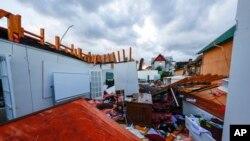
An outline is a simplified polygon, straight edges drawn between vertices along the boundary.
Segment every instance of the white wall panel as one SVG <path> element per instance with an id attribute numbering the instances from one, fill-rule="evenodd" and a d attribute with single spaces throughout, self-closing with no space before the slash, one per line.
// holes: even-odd
<path id="1" fill-rule="evenodd" d="M 83 96 L 88 93 L 89 95 L 90 91 L 90 83 L 89 74 L 87 73 L 53 73 L 53 78 L 54 96 L 54 101 L 55 103 L 59 103 L 63 101 L 67 100 L 71 98 L 80 97 L 78 96 Z"/>
<path id="2" fill-rule="evenodd" d="M 46 51 L 42 51 L 39 49 L 28 47 L 28 56 L 29 62 L 30 76 L 32 95 L 33 107 L 33 111 L 36 111 L 49 107 L 53 105 L 52 98 L 44 98 L 43 95 L 44 92 L 43 87 L 43 62 L 57 62 L 57 56 L 53 53 L 48 52 Z"/>
<path id="3" fill-rule="evenodd" d="M 82 65 L 75 65 L 63 64 L 59 64 L 55 62 L 52 62 L 44 61 L 43 66 L 44 71 L 43 72 L 43 80 L 44 98 L 48 98 L 52 97 L 52 90 L 51 86 L 53 85 L 52 77 L 52 73 L 55 72 L 75 73 L 89 73 L 89 66 L 83 65 L 86 63 L 82 63 Z"/>
<path id="4" fill-rule="evenodd" d="M 136 62 L 128 62 L 124 63 L 120 63 L 114 64 L 114 72 L 115 84 L 116 90 L 119 90 L 124 89 L 125 93 L 125 95 L 131 95 L 133 93 L 139 93 L 138 77 L 137 73 Z"/>
<path id="5" fill-rule="evenodd" d="M 12 54 L 12 44 L 9 42 L 5 41 L 1 39 L 0 40 L 0 54 Z"/>
<path id="6" fill-rule="evenodd" d="M 16 103 L 16 107 L 17 117 L 19 117 L 30 113 L 34 110 L 32 110 L 33 106 L 32 105 L 33 101 L 32 100 L 31 87 L 29 77 L 30 79 L 28 65 L 27 59 L 26 50 L 25 46 L 13 44 L 13 52 L 11 62 L 12 74 L 14 93 Z"/>

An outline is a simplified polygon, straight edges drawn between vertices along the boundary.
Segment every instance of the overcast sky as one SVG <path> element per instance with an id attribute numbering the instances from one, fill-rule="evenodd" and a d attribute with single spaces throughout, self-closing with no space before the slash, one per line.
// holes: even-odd
<path id="1" fill-rule="evenodd" d="M 125 49 L 128 54 L 130 45 L 133 50 L 133 57 L 137 60 L 143 58 L 148 62 L 160 53 L 166 56 L 173 56 L 175 61 L 184 61 L 190 58 L 194 58 L 197 52 L 225 31 L 236 23 L 235 19 L 237 4 L 237 0 L 38 0 L 1 0 L 0 8 L 8 11 L 14 14 L 20 14 L 22 17 L 22 26 L 26 29 L 35 33 L 39 33 L 39 27 L 45 28 L 45 38 L 47 41 L 54 42 L 54 35 L 62 36 L 63 34 L 70 25 L 74 25 L 67 33 L 61 42 L 66 45 L 73 43 L 78 47 L 82 48 L 84 53 L 90 51 L 94 54 L 102 54 Z M 6 19 L 0 19 L 0 26 L 6 26 Z"/>

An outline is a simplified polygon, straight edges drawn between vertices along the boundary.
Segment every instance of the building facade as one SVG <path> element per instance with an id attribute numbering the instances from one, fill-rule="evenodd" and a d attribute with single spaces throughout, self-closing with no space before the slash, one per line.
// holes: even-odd
<path id="1" fill-rule="evenodd" d="M 199 54 L 203 54 L 202 60 L 201 74 L 215 74 L 220 75 L 229 76 L 230 70 L 231 58 L 233 42 L 234 33 L 236 29 L 234 25 L 233 27 L 232 27 L 220 36 L 197 53 Z"/>
<path id="2" fill-rule="evenodd" d="M 161 54 L 159 54 L 156 58 L 152 58 L 151 64 L 152 68 L 153 69 L 157 69 L 157 70 L 169 72 L 170 75 L 174 75 L 173 74 L 175 67 L 175 61 L 174 61 L 172 56 L 169 56 L 165 57 Z"/>

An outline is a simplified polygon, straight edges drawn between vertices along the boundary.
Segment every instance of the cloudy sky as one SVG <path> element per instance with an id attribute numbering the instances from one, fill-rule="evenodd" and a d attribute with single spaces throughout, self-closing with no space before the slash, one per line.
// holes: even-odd
<path id="1" fill-rule="evenodd" d="M 179 61 L 184 61 L 195 57 L 196 52 L 201 49 L 214 39 L 236 23 L 235 19 L 237 4 L 237 0 L 39 0 L 1 0 L 0 8 L 8 11 L 14 14 L 18 14 L 22 15 L 22 26 L 26 29 L 35 33 L 39 33 L 39 27 L 45 28 L 45 37 L 47 41 L 54 42 L 54 35 L 62 36 L 66 30 L 70 25 L 74 25 L 63 38 L 62 43 L 66 45 L 73 43 L 78 47 L 82 48 L 84 53 L 90 51 L 94 54 L 102 54 L 125 49 L 128 54 L 130 46 L 133 50 L 133 58 L 138 59 L 143 58 L 148 62 L 160 53 L 166 56 L 173 56 L 174 60 Z M 0 19 L 0 26 L 6 26 L 6 19 Z"/>

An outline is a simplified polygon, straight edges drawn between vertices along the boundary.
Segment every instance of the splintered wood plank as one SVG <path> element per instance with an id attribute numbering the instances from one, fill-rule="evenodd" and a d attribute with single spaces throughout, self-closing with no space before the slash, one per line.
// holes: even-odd
<path id="1" fill-rule="evenodd" d="M 184 93 L 185 98 L 192 98 L 196 99 L 196 102 L 194 103 L 188 102 L 190 103 L 197 106 L 198 107 L 219 118 L 223 120 L 224 120 L 225 110 L 225 106 L 224 104 L 220 104 L 205 97 L 201 97 L 196 95 Z M 226 104 L 226 96 L 224 95 L 222 96 L 221 97 Z M 206 94 L 202 94 L 200 95 L 204 95 Z"/>
<path id="2" fill-rule="evenodd" d="M 45 37 L 44 34 L 45 36 L 44 32 L 44 28 L 40 28 L 40 42 L 43 46 L 45 41 Z"/>
<path id="3" fill-rule="evenodd" d="M 118 62 L 120 62 L 120 52 L 118 50 Z"/>
<path id="4" fill-rule="evenodd" d="M 125 62 L 126 61 L 125 50 L 124 49 L 122 50 L 123 54 L 123 61 Z"/>
<path id="5" fill-rule="evenodd" d="M 23 118 L 18 119 L 4 125 L 0 126 L 0 140 L 5 140 L 7 141 L 12 140 L 35 141 L 56 141 L 54 140 L 63 141 L 70 141 L 68 140 L 77 141 L 99 141 L 97 140 L 106 141 L 139 141 L 139 139 L 107 116 L 84 100 L 83 99 L 79 99 L 74 101 L 54 107 L 55 108 L 48 109 L 35 114 L 30 115 Z"/>
<path id="6" fill-rule="evenodd" d="M 130 47 L 129 60 L 130 61 L 132 61 L 132 48 Z"/>
<path id="7" fill-rule="evenodd" d="M 0 20 L 2 17 L 6 17 L 12 13 L 10 13 L 2 9 L 0 9 Z"/>
<path id="8" fill-rule="evenodd" d="M 74 44 L 71 44 L 71 48 L 70 53 L 72 55 L 74 55 Z"/>
<path id="9" fill-rule="evenodd" d="M 117 62 L 115 54 L 115 52 L 111 53 L 113 54 L 114 62 Z"/>
<path id="10" fill-rule="evenodd" d="M 55 36 L 55 44 L 56 50 L 59 50 L 60 48 L 60 37 L 59 36 Z"/>
<path id="11" fill-rule="evenodd" d="M 161 90 L 154 91 L 153 90 L 152 95 L 156 95 L 161 93 L 173 87 L 175 87 L 179 85 L 187 85 L 193 83 L 205 83 L 203 82 L 210 83 L 210 84 L 214 81 L 220 80 L 226 77 L 224 76 L 212 75 L 208 74 L 206 75 L 202 75 L 190 77 L 188 79 L 188 77 L 178 81 L 167 86 L 160 89 Z M 195 85 L 197 84 L 192 84 Z"/>

